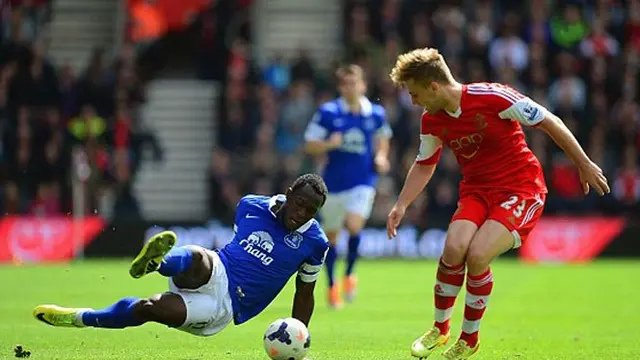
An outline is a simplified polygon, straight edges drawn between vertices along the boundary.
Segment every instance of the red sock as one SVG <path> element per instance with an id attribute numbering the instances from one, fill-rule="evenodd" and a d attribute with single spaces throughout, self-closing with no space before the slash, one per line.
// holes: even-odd
<path id="1" fill-rule="evenodd" d="M 478 342 L 478 338 L 480 323 L 488 303 L 493 286 L 493 278 L 490 268 L 485 272 L 476 276 L 468 275 L 466 286 L 467 292 L 465 301 L 464 318 L 462 329 L 461 339 L 466 341 L 469 346 L 474 347 Z"/>
<path id="2" fill-rule="evenodd" d="M 440 259 L 437 275 L 436 283 L 434 287 L 435 309 L 435 319 L 434 326 L 438 328 L 442 334 L 448 333 L 450 328 L 450 320 L 457 295 L 458 295 L 464 282 L 465 269 L 464 264 L 455 266 L 451 266 L 445 263 Z"/>

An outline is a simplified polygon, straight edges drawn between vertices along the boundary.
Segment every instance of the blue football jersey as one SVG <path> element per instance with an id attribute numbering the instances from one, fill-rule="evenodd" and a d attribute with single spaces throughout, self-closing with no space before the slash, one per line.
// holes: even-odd
<path id="1" fill-rule="evenodd" d="M 279 222 L 271 208 L 278 202 L 283 202 L 287 199 L 283 194 L 270 197 L 254 195 L 247 195 L 240 200 L 236 209 L 233 240 L 219 251 L 220 258 L 226 269 L 234 314 L 234 324 L 241 324 L 257 315 L 269 305 L 286 284 L 292 275 L 297 272 L 302 281 L 315 282 L 321 271 L 329 245 L 328 240 L 316 220 L 311 220 L 296 230 L 290 231 Z"/>
<path id="2" fill-rule="evenodd" d="M 333 132 L 340 132 L 343 136 L 343 143 L 341 147 L 328 152 L 328 161 L 323 172 L 323 177 L 330 193 L 340 192 L 361 185 L 374 186 L 377 179 L 374 162 L 377 136 L 391 137 L 392 131 L 386 120 L 385 111 L 382 106 L 370 102 L 366 97 L 362 97 L 360 101 L 361 112 L 357 114 L 350 113 L 347 103 L 342 97 L 321 105 L 309 124 L 305 132 L 305 141 L 315 141 L 326 140 Z"/>

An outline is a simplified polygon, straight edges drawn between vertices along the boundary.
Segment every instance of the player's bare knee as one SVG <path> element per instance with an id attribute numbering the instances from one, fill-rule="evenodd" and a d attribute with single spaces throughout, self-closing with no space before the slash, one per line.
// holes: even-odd
<path id="1" fill-rule="evenodd" d="M 150 321 L 154 321 L 154 317 L 153 314 L 154 310 L 153 308 L 155 304 L 151 298 L 147 299 L 141 299 L 132 306 L 132 312 L 135 318 L 146 322 Z"/>
<path id="2" fill-rule="evenodd" d="M 351 237 L 360 233 L 364 227 L 366 220 L 362 217 L 358 215 L 350 214 L 348 214 L 346 218 L 345 225 L 345 227 L 348 232 Z"/>
<path id="3" fill-rule="evenodd" d="M 442 257 L 443 261 L 448 265 L 453 266 L 463 264 L 467 254 L 468 246 L 468 242 L 464 241 L 464 239 L 457 239 L 453 237 L 448 237 L 445 242 Z"/>
<path id="4" fill-rule="evenodd" d="M 445 263 L 452 266 L 463 264 L 467 255 L 472 238 L 476 234 L 478 227 L 472 222 L 465 220 L 455 220 L 450 226 L 448 230 L 443 252 L 442 258 Z"/>
<path id="5" fill-rule="evenodd" d="M 482 273 L 488 269 L 490 264 L 493 259 L 493 256 L 490 252 L 486 251 L 480 247 L 474 247 L 472 246 L 469 250 L 466 257 L 466 266 L 469 273 L 473 275 L 477 275 Z"/>
<path id="6" fill-rule="evenodd" d="M 180 326 L 184 321 L 186 317 L 186 310 L 182 311 L 178 303 L 184 303 L 178 294 L 167 293 L 165 294 L 158 294 L 146 299 L 142 299 L 135 304 L 133 308 L 133 313 L 136 318 L 142 321 L 149 322 L 156 322 L 174 327 Z"/>
<path id="7" fill-rule="evenodd" d="M 360 233 L 362 230 L 364 226 L 364 224 L 362 223 L 357 223 L 353 222 L 355 223 L 347 223 L 346 225 L 346 229 L 348 233 L 350 236 L 354 236 Z"/>
<path id="8" fill-rule="evenodd" d="M 190 267 L 192 271 L 194 271 L 203 267 L 204 266 L 206 266 L 205 262 L 208 257 L 203 249 L 199 247 L 195 247 L 191 249 L 192 257 L 192 262 Z"/>
<path id="9" fill-rule="evenodd" d="M 192 254 L 192 262 L 189 269 L 173 277 L 173 282 L 177 287 L 187 289 L 196 289 L 202 286 L 208 282 L 211 276 L 212 266 L 212 262 L 210 257 L 204 248 L 193 246 L 188 247 Z"/>

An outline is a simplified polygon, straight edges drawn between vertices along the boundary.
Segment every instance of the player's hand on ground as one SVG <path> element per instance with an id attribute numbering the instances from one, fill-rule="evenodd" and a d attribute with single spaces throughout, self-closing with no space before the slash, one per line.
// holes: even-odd
<path id="1" fill-rule="evenodd" d="M 331 147 L 335 149 L 335 148 L 339 148 L 343 143 L 343 137 L 342 133 L 338 132 L 333 132 L 327 140 Z"/>
<path id="2" fill-rule="evenodd" d="M 406 210 L 406 207 L 396 204 L 389 213 L 387 221 L 387 234 L 389 239 L 391 239 L 397 235 L 397 228 L 405 214 Z"/>
<path id="3" fill-rule="evenodd" d="M 376 168 L 376 171 L 380 174 L 385 174 L 389 172 L 390 168 L 390 163 L 387 157 L 385 156 L 376 156 L 374 160 Z"/>
<path id="4" fill-rule="evenodd" d="M 607 180 L 599 166 L 593 162 L 589 161 L 589 162 L 579 167 L 579 174 L 585 196 L 589 193 L 591 187 L 601 196 L 610 193 L 610 188 Z"/>

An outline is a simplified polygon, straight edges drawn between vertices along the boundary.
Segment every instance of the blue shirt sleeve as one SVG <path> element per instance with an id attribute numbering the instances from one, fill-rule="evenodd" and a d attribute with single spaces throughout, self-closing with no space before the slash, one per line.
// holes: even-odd
<path id="1" fill-rule="evenodd" d="M 305 141 L 321 141 L 326 139 L 333 131 L 332 125 L 330 119 L 330 114 L 325 110 L 321 107 L 313 116 L 306 129 L 304 135 Z"/>
<path id="2" fill-rule="evenodd" d="M 316 281 L 320 275 L 329 247 L 329 243 L 326 237 L 323 233 L 319 234 L 320 239 L 317 239 L 318 243 L 313 254 L 303 262 L 298 271 L 298 277 L 304 282 L 310 283 Z"/>
<path id="3" fill-rule="evenodd" d="M 238 225 L 240 223 L 241 219 L 245 217 L 246 215 L 248 205 L 249 201 L 249 197 L 247 196 L 243 196 L 239 201 L 236 207 L 234 222 L 233 229 L 234 233 L 237 233 Z"/>

